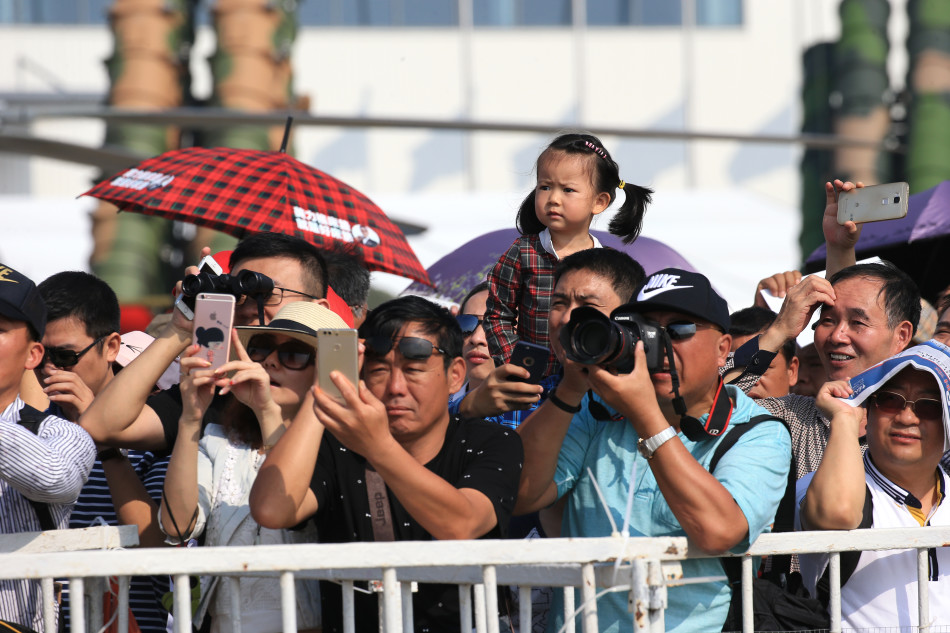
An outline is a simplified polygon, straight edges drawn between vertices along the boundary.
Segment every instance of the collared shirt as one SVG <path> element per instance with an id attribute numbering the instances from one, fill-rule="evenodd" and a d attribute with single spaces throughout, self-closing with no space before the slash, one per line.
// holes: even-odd
<path id="1" fill-rule="evenodd" d="M 841 588 L 841 611 L 843 624 L 850 629 L 916 630 L 918 625 L 917 568 L 916 549 L 862 551 L 856 568 Z M 891 481 L 874 465 L 870 454 L 864 453 L 865 482 L 872 501 L 871 528 L 913 528 L 921 526 L 912 509 L 921 509 L 922 504 L 913 494 Z M 936 626 L 935 630 L 946 630 L 950 623 L 950 548 L 942 547 L 929 550 L 928 568 L 931 624 Z M 800 558 L 802 575 L 806 588 L 813 592 L 830 559 L 829 554 L 801 554 Z M 942 502 L 946 497 L 947 475 L 938 467 L 936 473 L 940 502 L 929 514 L 926 526 L 950 526 L 950 504 Z M 796 529 L 802 530 L 799 510 L 814 476 L 810 473 L 798 481 L 796 495 Z"/>
<path id="2" fill-rule="evenodd" d="M 58 529 L 67 529 L 71 508 L 85 483 L 96 456 L 94 441 L 78 424 L 50 415 L 43 420 L 36 435 L 18 423 L 24 402 L 18 396 L 0 415 L 0 533 L 9 534 L 41 530 L 39 520 L 28 499 L 49 504 L 51 515 Z M 43 623 L 40 585 L 39 581 L 7 580 L 0 582 L 0 619 L 20 623 L 42 633 Z"/>
<path id="3" fill-rule="evenodd" d="M 484 322 L 484 327 L 490 354 L 501 359 L 505 363 L 509 362 L 516 342 L 521 340 L 549 347 L 548 321 L 553 285 L 554 272 L 558 257 L 554 250 L 548 230 L 539 234 L 530 234 L 519 237 L 498 261 L 488 275 L 489 294 Z M 558 363 L 553 351 L 549 355 L 545 376 L 557 372 Z M 596 247 L 602 246 L 592 235 Z"/>
<path id="4" fill-rule="evenodd" d="M 554 480 L 560 497 L 569 495 L 561 528 L 563 537 L 608 536 L 615 526 L 633 536 L 682 536 L 686 534 L 660 490 L 648 461 L 637 450 L 638 437 L 632 425 L 621 416 L 607 421 L 597 421 L 588 409 L 589 396 L 585 396 L 580 412 L 574 416 L 561 448 Z M 748 523 L 750 533 L 733 551 L 742 551 L 763 532 L 768 531 L 786 487 L 790 457 L 789 436 L 779 421 L 766 421 L 749 430 L 723 456 L 712 473 L 736 501 Z M 670 587 L 665 620 L 668 632 L 720 630 L 727 614 L 731 593 L 727 580 Z M 631 630 L 626 594 L 612 593 L 598 599 L 600 630 L 610 632 Z M 727 384 L 726 391 L 735 404 L 729 426 L 742 424 L 766 412 L 735 387 Z M 719 437 L 692 441 L 681 432 L 677 436 L 698 463 L 707 468 L 718 444 L 728 431 Z M 691 577 L 722 577 L 722 568 L 718 558 L 684 560 L 683 575 Z M 560 592 L 555 592 L 551 613 L 556 624 L 548 630 L 557 630 L 563 617 Z"/>

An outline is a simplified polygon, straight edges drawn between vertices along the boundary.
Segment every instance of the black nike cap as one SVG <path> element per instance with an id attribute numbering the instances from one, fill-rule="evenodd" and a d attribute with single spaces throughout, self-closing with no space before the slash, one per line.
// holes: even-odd
<path id="1" fill-rule="evenodd" d="M 712 287 L 708 279 L 702 274 L 675 268 L 666 268 L 650 275 L 637 292 L 634 299 L 625 308 L 640 313 L 649 311 L 666 310 L 682 313 L 703 319 L 716 325 L 724 332 L 728 332 L 730 325 L 730 317 L 727 303 Z"/>

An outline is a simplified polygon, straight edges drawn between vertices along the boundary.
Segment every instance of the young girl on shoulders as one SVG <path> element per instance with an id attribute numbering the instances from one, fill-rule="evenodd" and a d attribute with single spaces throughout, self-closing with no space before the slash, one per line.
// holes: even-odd
<path id="1" fill-rule="evenodd" d="M 598 138 L 588 134 L 569 133 L 559 136 L 541 153 L 536 162 L 537 185 L 521 204 L 517 217 L 517 227 L 521 235 L 498 261 L 488 276 L 489 294 L 484 322 L 490 353 L 507 364 L 518 339 L 549 347 L 548 318 L 555 266 L 560 259 L 578 251 L 603 246 L 589 231 L 593 218 L 604 211 L 615 199 L 617 189 L 624 189 L 625 200 L 609 224 L 609 232 L 630 243 L 639 235 L 646 207 L 651 201 L 652 190 L 624 182 L 619 175 L 619 168 Z M 551 375 L 558 367 L 553 351 L 549 356 L 546 374 Z"/>

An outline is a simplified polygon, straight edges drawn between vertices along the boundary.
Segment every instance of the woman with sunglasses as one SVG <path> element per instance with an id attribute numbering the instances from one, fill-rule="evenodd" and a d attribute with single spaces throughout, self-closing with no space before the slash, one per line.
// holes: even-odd
<path id="1" fill-rule="evenodd" d="M 216 371 L 208 370 L 208 362 L 194 356 L 198 348 L 190 347 L 181 358 L 181 386 L 183 406 L 178 435 L 170 460 L 160 518 L 161 526 L 171 544 L 183 544 L 204 534 L 207 546 L 278 544 L 316 541 L 312 525 L 302 530 L 273 530 L 260 527 L 251 517 L 248 498 L 259 469 L 268 452 L 286 430 L 316 378 L 316 332 L 320 329 L 346 329 L 346 324 L 330 310 L 311 302 L 293 302 L 284 307 L 267 326 L 240 326 L 232 342 L 236 357 Z M 246 633 L 276 633 L 281 630 L 280 590 L 278 578 L 244 578 L 240 584 L 240 607 L 241 629 Z M 196 625 L 206 613 L 210 615 L 212 632 L 232 631 L 230 593 L 217 577 L 202 577 Z M 299 631 L 315 630 L 320 625 L 318 582 L 296 581 Z M 232 398 L 223 408 L 219 424 L 209 424 L 202 435 L 201 422 L 217 387 Z"/>
<path id="2" fill-rule="evenodd" d="M 820 467 L 798 481 L 798 530 L 849 530 L 859 528 L 913 528 L 923 526 L 950 526 L 950 502 L 946 500 L 948 477 L 939 463 L 950 446 L 947 432 L 950 415 L 945 385 L 950 384 L 950 349 L 932 340 L 896 355 L 849 380 L 825 383 L 815 401 L 830 421 L 830 436 Z M 911 549 L 841 553 L 841 600 L 842 622 L 847 628 L 888 627 L 917 630 L 917 551 Z M 930 549 L 928 561 L 931 625 L 950 625 L 950 548 Z M 820 598 L 827 597 L 827 586 L 819 580 L 828 576 L 829 555 L 811 554 L 799 557 L 805 585 Z M 863 456 L 859 438 L 866 430 L 867 449 Z"/>

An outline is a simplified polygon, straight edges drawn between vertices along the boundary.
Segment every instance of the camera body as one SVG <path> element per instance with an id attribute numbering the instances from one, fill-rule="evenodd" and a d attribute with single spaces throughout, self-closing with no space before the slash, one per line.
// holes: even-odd
<path id="1" fill-rule="evenodd" d="M 268 293 L 274 290 L 274 283 L 271 278 L 261 273 L 248 270 L 244 270 L 236 275 L 224 274 L 218 275 L 204 271 L 194 275 L 189 275 L 182 281 L 182 294 L 186 297 L 192 298 L 201 293 L 230 294 L 236 297 L 249 294 Z"/>
<path id="2" fill-rule="evenodd" d="M 574 309 L 567 324 L 560 333 L 560 341 L 568 359 L 587 365 L 597 365 L 614 369 L 619 373 L 631 373 L 635 365 L 635 348 L 637 341 L 643 339 L 648 371 L 652 373 L 662 369 L 665 351 L 670 339 L 662 327 L 624 305 L 613 311 L 609 317 L 593 307 L 586 306 Z"/>

